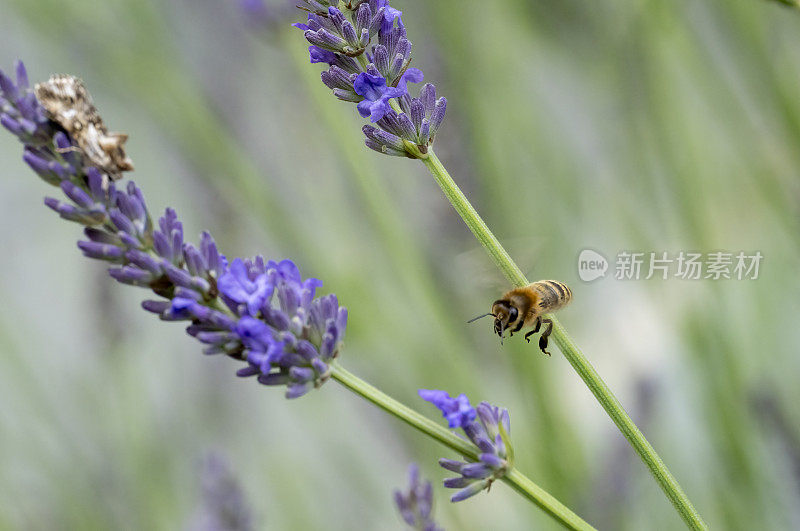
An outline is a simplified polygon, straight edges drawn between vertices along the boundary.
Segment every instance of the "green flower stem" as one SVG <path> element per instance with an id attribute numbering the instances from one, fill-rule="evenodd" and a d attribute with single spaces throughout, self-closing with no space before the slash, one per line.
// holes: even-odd
<path id="1" fill-rule="evenodd" d="M 676 480 L 669 471 L 664 463 L 588 360 L 572 340 L 564 328 L 554 316 L 548 315 L 553 321 L 553 331 L 551 335 L 563 354 L 585 383 L 649 469 L 688 527 L 692 529 L 707 529 L 706 525 Z M 518 287 L 527 286 L 529 282 L 458 187 L 431 148 L 422 160 L 448 199 L 466 224 L 513 286 Z"/>
<path id="2" fill-rule="evenodd" d="M 350 390 L 444 445 L 471 460 L 478 461 L 478 453 L 473 445 L 440 425 L 387 395 L 345 369 L 337 362 L 332 362 L 331 377 Z M 594 530 L 594 528 L 574 513 L 555 498 L 513 467 L 502 479 L 514 489 L 534 503 L 566 528 L 576 530 Z"/>

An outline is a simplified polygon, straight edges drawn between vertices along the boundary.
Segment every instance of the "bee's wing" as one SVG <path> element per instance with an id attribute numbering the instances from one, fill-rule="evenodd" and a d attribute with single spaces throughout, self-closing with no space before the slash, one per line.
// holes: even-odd
<path id="1" fill-rule="evenodd" d="M 496 297 L 508 291 L 512 287 L 482 247 L 474 247 L 455 256 L 454 264 L 455 273 L 459 282 L 473 286 L 476 292 L 489 294 Z M 509 254 L 522 269 L 528 278 L 533 278 L 529 275 L 534 271 L 538 255 L 541 250 L 541 242 L 532 237 L 520 237 L 503 240 L 503 245 Z"/>

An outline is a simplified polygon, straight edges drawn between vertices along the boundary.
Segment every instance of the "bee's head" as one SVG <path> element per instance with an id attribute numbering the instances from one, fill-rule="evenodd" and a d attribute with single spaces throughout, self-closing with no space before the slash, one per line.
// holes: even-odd
<path id="1" fill-rule="evenodd" d="M 494 317 L 494 332 L 501 337 L 501 344 L 504 337 L 504 331 L 517 321 L 519 317 L 519 310 L 507 299 L 505 300 L 497 300 L 492 305 L 491 312 L 480 315 L 468 321 L 473 322 L 484 317 L 490 316 Z"/>
<path id="2" fill-rule="evenodd" d="M 515 322 L 519 316 L 517 308 L 509 303 L 511 302 L 507 300 L 498 300 L 493 303 L 491 314 L 495 316 L 494 326 L 494 330 L 502 339 L 505 331 L 509 326 Z"/>

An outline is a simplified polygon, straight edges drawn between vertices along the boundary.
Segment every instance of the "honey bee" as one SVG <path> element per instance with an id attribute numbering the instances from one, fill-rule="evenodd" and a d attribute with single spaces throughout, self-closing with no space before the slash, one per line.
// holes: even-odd
<path id="1" fill-rule="evenodd" d="M 552 280 L 541 280 L 524 287 L 512 289 L 492 304 L 490 312 L 471 319 L 470 323 L 487 316 L 494 317 L 494 332 L 500 336 L 502 344 L 505 332 L 509 329 L 509 338 L 524 327 L 533 327 L 533 330 L 525 334 L 525 340 L 529 342 L 532 335 L 538 332 L 544 324 L 544 329 L 539 339 L 539 347 L 544 354 L 551 355 L 547 350 L 548 340 L 553 328 L 553 323 L 551 319 L 543 318 L 544 314 L 553 312 L 569 304 L 572 298 L 571 289 L 564 283 Z"/>
<path id="2" fill-rule="evenodd" d="M 133 164 L 123 149 L 128 137 L 125 133 L 109 132 L 93 103 L 91 97 L 82 80 L 70 75 L 55 74 L 48 81 L 37 84 L 34 89 L 35 96 L 45 110 L 48 118 L 63 128 L 77 143 L 80 151 L 88 159 L 89 163 L 106 173 L 111 180 L 119 180 L 123 172 L 133 170 Z"/>

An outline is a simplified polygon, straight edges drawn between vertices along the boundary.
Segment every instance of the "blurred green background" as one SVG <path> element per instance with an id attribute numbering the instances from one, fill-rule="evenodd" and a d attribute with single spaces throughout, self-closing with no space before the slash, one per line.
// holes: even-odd
<path id="1" fill-rule="evenodd" d="M 448 99 L 448 115 L 436 141 L 438 155 L 530 278 L 556 278 L 571 284 L 576 298 L 560 319 L 650 439 L 712 529 L 800 529 L 800 329 L 796 322 L 800 307 L 800 13 L 769 2 L 662 0 L 607 2 L 565 0 L 469 2 L 396 0 L 414 45 L 414 62 Z M 438 412 L 415 396 L 417 388 L 439 388 L 508 407 L 519 469 L 600 529 L 681 529 L 683 524 L 650 475 L 554 346 L 552 359 L 516 338 L 501 348 L 487 323 L 465 325 L 507 288 L 420 163 L 377 155 L 364 147 L 354 107 L 335 100 L 319 81 L 320 65 L 308 65 L 303 36 L 283 21 L 262 28 L 240 14 L 237 2 L 214 0 L 0 0 L 0 68 L 10 72 L 17 57 L 25 60 L 32 82 L 61 71 L 83 77 L 110 129 L 130 133 L 128 150 L 154 216 L 170 205 L 178 209 L 189 238 L 210 229 L 225 254 L 295 259 L 305 275 L 320 277 L 351 311 L 343 364 L 399 400 L 438 418 Z M 117 285 L 75 249 L 80 230 L 41 206 L 43 194 L 57 195 L 22 163 L 20 145 L 8 134 L 0 136 L 3 256 L 0 268 L 0 529 L 177 529 L 189 526 L 200 505 L 201 463 L 210 450 L 226 456 L 261 529 L 402 529 L 390 492 L 404 485 L 406 465 L 416 460 L 435 485 L 437 520 L 449 529 L 552 529 L 556 524 L 504 485 L 460 504 L 449 504 L 436 458 L 454 455 L 332 383 L 300 400 L 286 401 L 281 391 L 234 378 L 235 362 L 204 356 L 179 325 L 160 323 L 137 306 L 147 292 Z M 760 251 L 764 257 L 757 281 L 614 280 L 613 257 L 622 251 Z M 577 277 L 577 255 L 584 247 L 599 250 L 613 262 L 609 277 L 587 284 Z"/>

